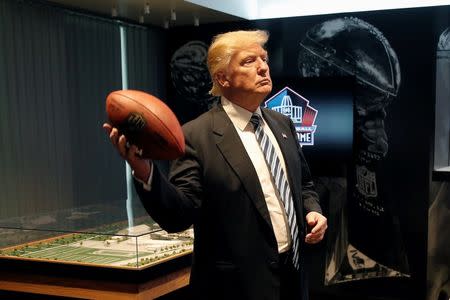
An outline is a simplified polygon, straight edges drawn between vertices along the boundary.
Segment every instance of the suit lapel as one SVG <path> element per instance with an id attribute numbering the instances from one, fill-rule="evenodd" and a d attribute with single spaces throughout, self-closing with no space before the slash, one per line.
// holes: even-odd
<path id="1" fill-rule="evenodd" d="M 253 165 L 241 141 L 237 132 L 223 108 L 220 106 L 213 112 L 213 122 L 212 126 L 216 141 L 217 146 L 227 162 L 241 182 L 249 197 L 253 202 L 256 208 L 268 225 L 272 228 L 269 212 L 264 197 L 262 190 L 258 181 L 254 181 L 257 175 Z"/>

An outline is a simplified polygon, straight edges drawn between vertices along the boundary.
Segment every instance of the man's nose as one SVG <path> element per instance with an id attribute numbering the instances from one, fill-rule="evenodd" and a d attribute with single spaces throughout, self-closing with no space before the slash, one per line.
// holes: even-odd
<path id="1" fill-rule="evenodd" d="M 258 68 L 258 72 L 261 73 L 266 73 L 269 69 L 269 65 L 268 67 L 267 61 L 264 60 L 260 58 L 259 61 Z"/>

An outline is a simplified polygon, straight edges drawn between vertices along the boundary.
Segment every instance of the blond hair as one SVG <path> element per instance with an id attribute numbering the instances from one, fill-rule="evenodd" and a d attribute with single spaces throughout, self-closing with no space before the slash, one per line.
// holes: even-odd
<path id="1" fill-rule="evenodd" d="M 221 96 L 222 94 L 221 90 L 216 78 L 216 74 L 224 69 L 229 64 L 231 57 L 235 52 L 237 50 L 242 49 L 258 43 L 263 48 L 268 39 L 269 35 L 267 31 L 259 30 L 254 30 L 246 31 L 240 30 L 242 31 L 233 31 L 216 35 L 213 40 L 208 50 L 207 65 L 213 84 L 210 94 L 214 96 Z"/>

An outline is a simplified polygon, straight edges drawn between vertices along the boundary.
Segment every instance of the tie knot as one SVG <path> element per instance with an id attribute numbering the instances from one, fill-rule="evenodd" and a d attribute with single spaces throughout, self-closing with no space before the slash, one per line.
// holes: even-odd
<path id="1" fill-rule="evenodd" d="M 250 123 L 252 124 L 255 131 L 256 131 L 256 130 L 259 126 L 261 121 L 261 117 L 257 114 L 254 113 L 251 117 L 250 119 Z"/>

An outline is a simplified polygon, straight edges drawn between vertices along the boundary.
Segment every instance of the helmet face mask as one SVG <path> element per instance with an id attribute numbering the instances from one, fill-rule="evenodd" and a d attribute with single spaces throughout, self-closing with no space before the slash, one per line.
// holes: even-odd
<path id="1" fill-rule="evenodd" d="M 365 150 L 372 155 L 365 155 L 366 159 L 364 160 L 379 160 L 388 154 L 388 140 L 384 125 L 384 120 L 387 114 L 385 109 L 393 99 L 389 94 L 383 93 L 370 87 L 365 86 L 358 82 L 355 92 L 355 100 L 356 114 L 355 118 L 356 128 L 356 138 L 357 148 L 361 151 L 360 155 L 364 155 Z"/>

